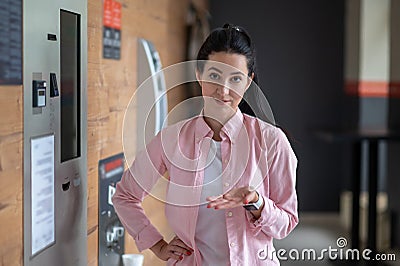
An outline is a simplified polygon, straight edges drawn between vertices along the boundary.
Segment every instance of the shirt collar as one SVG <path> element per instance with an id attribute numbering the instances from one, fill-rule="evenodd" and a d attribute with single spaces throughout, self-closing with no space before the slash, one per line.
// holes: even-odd
<path id="1" fill-rule="evenodd" d="M 221 131 L 225 134 L 221 134 L 221 136 L 224 140 L 224 135 L 226 135 L 231 141 L 235 139 L 238 135 L 243 124 L 243 116 L 242 112 L 238 108 L 236 112 L 225 124 L 222 128 Z M 198 140 L 202 139 L 205 137 L 212 137 L 213 133 L 212 130 L 205 121 L 203 115 L 203 110 L 197 118 L 195 134 L 195 138 Z"/>
<path id="2" fill-rule="evenodd" d="M 222 128 L 221 131 L 225 133 L 231 141 L 235 139 L 238 135 L 243 125 L 243 115 L 239 108 L 237 108 L 237 110 L 235 114 L 228 120 Z M 223 133 L 221 137 L 224 138 Z"/>
<path id="3" fill-rule="evenodd" d="M 197 117 L 195 127 L 195 137 L 197 141 L 198 141 L 208 136 L 208 137 L 212 138 L 213 134 L 212 130 L 205 121 L 204 118 L 203 113 L 203 109 L 200 114 Z"/>

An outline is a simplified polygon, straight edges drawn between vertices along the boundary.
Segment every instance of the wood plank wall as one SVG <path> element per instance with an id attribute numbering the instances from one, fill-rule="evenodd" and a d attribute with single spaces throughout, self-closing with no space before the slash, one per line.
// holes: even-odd
<path id="1" fill-rule="evenodd" d="M 121 61 L 107 60 L 102 58 L 101 40 L 102 36 L 102 1 L 96 0 L 88 0 L 88 7 L 88 105 L 88 221 L 88 265 L 97 265 L 98 211 L 98 160 L 122 152 L 122 124 L 125 108 L 136 87 L 136 61 L 137 37 L 151 40 L 159 52 L 164 67 L 183 61 L 185 57 L 186 30 L 185 25 L 188 5 L 190 0 L 121 0 L 122 6 L 122 34 Z M 168 240 L 174 236 L 167 225 L 164 214 L 163 204 L 159 201 L 147 196 L 143 204 L 146 212 L 152 221 Z M 169 110 L 186 97 L 183 91 L 175 88 L 168 94 Z M 142 252 L 145 256 L 145 265 L 166 265 L 153 255 L 151 251 Z M 126 253 L 138 253 L 133 239 L 129 235 L 126 239 Z M 193 1 L 199 7 L 206 8 L 206 0 Z"/>
<path id="2" fill-rule="evenodd" d="M 0 98 L 0 226 L 0 265 L 22 265 L 23 255 L 23 157 L 23 93 L 22 86 L 0 86 L 1 95 Z"/>
<path id="3" fill-rule="evenodd" d="M 88 235 L 88 265 L 98 265 L 98 174 L 97 167 L 100 159 L 122 152 L 122 144 L 121 137 L 124 111 L 129 99 L 136 88 L 136 43 L 138 36 L 151 40 L 159 51 L 163 65 L 167 66 L 184 60 L 185 46 L 185 23 L 187 7 L 190 0 L 121 0 L 122 6 L 122 36 L 121 61 L 102 59 L 102 0 L 88 0 L 88 221 L 87 225 Z M 23 265 L 23 90 L 22 86 L 0 86 L 2 94 L 0 98 L 0 244 L 0 265 Z M 172 238 L 172 233 L 168 228 L 165 220 L 162 203 L 148 196 L 144 203 L 146 211 L 153 222 L 167 238 Z M 174 90 L 168 94 L 169 110 L 185 98 L 185 94 L 179 90 Z M 161 265 L 165 264 L 153 256 L 150 251 L 145 251 L 145 265 Z M 138 252 L 131 237 L 126 237 L 127 252 Z M 203 8 L 207 8 L 207 0 L 195 0 L 195 4 Z"/>

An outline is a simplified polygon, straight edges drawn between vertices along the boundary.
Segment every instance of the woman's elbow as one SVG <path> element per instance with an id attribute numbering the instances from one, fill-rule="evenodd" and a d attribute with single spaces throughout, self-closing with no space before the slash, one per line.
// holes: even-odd
<path id="1" fill-rule="evenodd" d="M 299 220 L 297 214 L 288 214 L 288 222 L 287 226 L 277 234 L 273 237 L 276 239 L 282 239 L 286 237 L 292 232 L 299 222 Z"/>

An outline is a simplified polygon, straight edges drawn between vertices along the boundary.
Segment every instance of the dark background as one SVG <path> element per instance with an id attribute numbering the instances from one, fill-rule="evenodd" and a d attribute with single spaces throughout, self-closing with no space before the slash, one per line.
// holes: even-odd
<path id="1" fill-rule="evenodd" d="M 291 1 L 287 0 L 275 1 L 268 0 L 260 1 L 219 0 L 210 2 L 211 28 L 220 27 L 225 23 L 243 26 L 251 35 L 256 47 L 259 84 L 270 104 L 277 124 L 286 129 L 295 140 L 291 142 L 299 160 L 297 184 L 300 211 L 339 211 L 340 192 L 348 187 L 349 170 L 346 166 L 346 147 L 338 144 L 330 144 L 318 139 L 313 133 L 313 129 L 340 126 L 345 115 L 343 110 L 344 98 L 344 0 L 328 1 L 313 0 L 303 1 Z"/>

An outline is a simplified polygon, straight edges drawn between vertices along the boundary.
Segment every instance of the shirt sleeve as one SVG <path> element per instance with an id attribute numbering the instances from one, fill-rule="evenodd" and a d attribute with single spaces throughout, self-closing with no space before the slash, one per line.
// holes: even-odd
<path id="1" fill-rule="evenodd" d="M 121 181 L 116 184 L 116 191 L 112 199 L 114 207 L 119 218 L 127 231 L 134 239 L 139 250 L 140 251 L 150 248 L 156 243 L 164 237 L 159 232 L 151 223 L 145 214 L 141 204 L 143 200 L 160 177 L 166 172 L 166 168 L 163 157 L 160 132 L 136 157 L 130 168 L 124 172 Z"/>
<path id="2" fill-rule="evenodd" d="M 266 187 L 270 191 L 258 191 L 264 200 L 264 207 L 261 213 L 261 217 L 256 220 L 250 212 L 246 211 L 246 215 L 251 225 L 255 230 L 256 234 L 263 232 L 273 238 L 281 239 L 287 236 L 295 227 L 298 223 L 298 213 L 297 208 L 298 206 L 296 190 L 296 179 L 297 159 L 285 135 L 280 129 L 276 129 L 274 136 L 274 141 L 269 150 L 267 157 L 269 168 L 268 174 L 264 182 L 268 183 Z"/>

